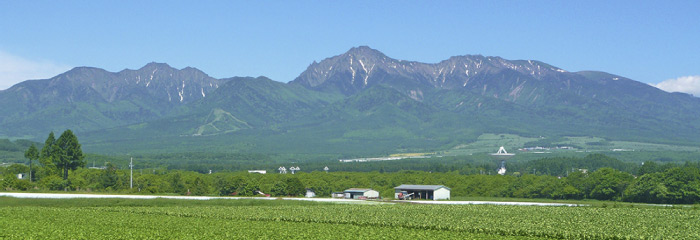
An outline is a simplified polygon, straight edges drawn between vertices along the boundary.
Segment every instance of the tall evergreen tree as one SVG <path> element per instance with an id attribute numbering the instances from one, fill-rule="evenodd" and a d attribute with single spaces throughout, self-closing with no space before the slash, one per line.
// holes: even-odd
<path id="1" fill-rule="evenodd" d="M 113 164 L 111 162 L 107 162 L 109 163 L 106 163 L 106 168 L 102 173 L 99 178 L 99 180 L 103 188 L 107 189 L 105 188 L 111 187 L 112 190 L 117 190 L 116 187 L 119 181 L 119 176 L 117 173 L 117 167 Z"/>
<path id="2" fill-rule="evenodd" d="M 61 135 L 56 141 L 54 145 L 56 145 L 53 159 L 54 163 L 59 170 L 63 170 L 63 179 L 67 181 L 68 175 L 68 171 L 77 169 L 79 167 L 84 167 L 85 165 L 84 156 L 77 138 L 72 132 L 71 130 L 65 130 Z"/>
<path id="3" fill-rule="evenodd" d="M 24 155 L 28 160 L 29 158 L 29 177 L 30 183 L 32 180 L 32 161 L 38 159 L 39 157 L 39 153 L 35 145 L 33 143 L 27 150 Z"/>
<path id="4" fill-rule="evenodd" d="M 39 161 L 43 166 L 44 174 L 49 175 L 53 175 L 58 173 L 55 171 L 56 167 L 53 160 L 56 154 L 55 154 L 57 147 L 55 144 L 56 140 L 53 132 L 50 133 L 45 142 L 40 152 Z"/>
<path id="5" fill-rule="evenodd" d="M 53 162 L 52 158 L 53 154 L 53 148 L 56 140 L 53 132 L 50 132 L 50 133 L 45 142 L 44 145 L 41 150 L 40 155 L 40 163 L 46 166 Z"/>

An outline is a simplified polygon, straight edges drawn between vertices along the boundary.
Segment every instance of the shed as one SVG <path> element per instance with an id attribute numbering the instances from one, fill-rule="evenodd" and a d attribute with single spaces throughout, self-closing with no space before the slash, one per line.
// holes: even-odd
<path id="1" fill-rule="evenodd" d="M 375 190 L 371 189 L 363 188 L 351 188 L 344 191 L 344 195 L 346 199 L 374 199 L 379 197 L 379 192 Z"/>
<path id="2" fill-rule="evenodd" d="M 344 192 L 332 192 L 331 195 L 332 198 L 344 198 L 345 194 L 344 196 Z"/>
<path id="3" fill-rule="evenodd" d="M 398 199 L 400 193 L 405 191 L 407 195 L 414 194 L 410 195 L 415 199 L 443 200 L 450 200 L 450 193 L 451 189 L 443 185 L 411 185 L 403 184 L 395 188 L 395 198 Z"/>
<path id="4" fill-rule="evenodd" d="M 308 189 L 307 187 L 305 197 L 310 198 L 316 197 L 315 191 L 312 189 Z"/>

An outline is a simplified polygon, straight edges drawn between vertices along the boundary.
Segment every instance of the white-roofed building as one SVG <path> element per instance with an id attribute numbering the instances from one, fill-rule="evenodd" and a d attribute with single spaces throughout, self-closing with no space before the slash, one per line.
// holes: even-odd
<path id="1" fill-rule="evenodd" d="M 443 185 L 411 185 L 403 184 L 395 188 L 395 198 L 398 199 L 400 194 L 404 196 L 409 195 L 414 199 L 442 200 L 450 200 L 450 195 L 451 189 Z"/>
<path id="2" fill-rule="evenodd" d="M 379 192 L 375 190 L 371 189 L 363 188 L 352 188 L 345 190 L 344 193 L 346 199 L 375 199 L 379 197 Z"/>

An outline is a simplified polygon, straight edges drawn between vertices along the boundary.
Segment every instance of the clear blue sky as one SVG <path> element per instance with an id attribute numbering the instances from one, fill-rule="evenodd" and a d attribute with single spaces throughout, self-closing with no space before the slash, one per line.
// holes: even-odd
<path id="1" fill-rule="evenodd" d="M 0 89 L 8 88 L 1 84 L 17 77 L 47 78 L 72 67 L 91 66 L 118 72 L 125 68 L 136 69 L 152 61 L 167 63 L 176 68 L 196 67 L 216 78 L 263 75 L 284 82 L 292 80 L 312 62 L 343 53 L 354 46 L 367 45 L 397 59 L 434 63 L 456 55 L 477 54 L 515 59 L 539 60 L 570 71 L 593 70 L 605 71 L 648 83 L 655 83 L 674 78 L 700 75 L 700 1 L 343 1 L 39 1 L 18 1 L 0 0 Z"/>

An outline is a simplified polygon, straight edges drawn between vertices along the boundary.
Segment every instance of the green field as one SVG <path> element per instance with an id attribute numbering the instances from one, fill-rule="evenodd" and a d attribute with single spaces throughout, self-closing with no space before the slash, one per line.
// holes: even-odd
<path id="1" fill-rule="evenodd" d="M 401 238 L 460 239 L 678 239 L 700 239 L 700 222 L 697 217 L 700 212 L 696 208 L 574 207 L 537 207 L 529 206 L 389 204 L 371 205 L 314 203 L 293 201 L 233 200 L 210 200 L 206 201 L 180 200 L 76 199 L 60 200 L 0 198 L 0 238 L 9 239 L 107 239 L 199 238 L 306 239 L 395 239 Z"/>

